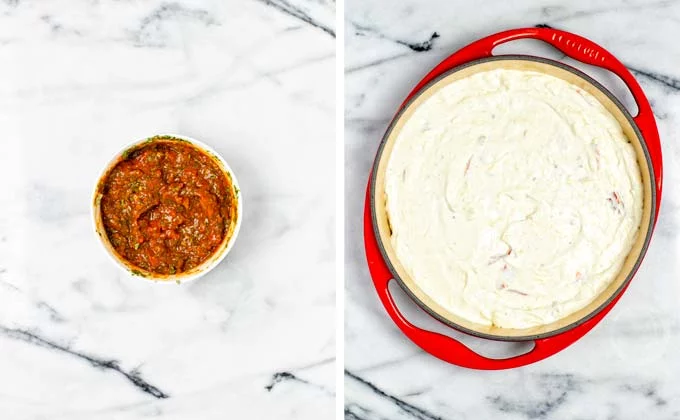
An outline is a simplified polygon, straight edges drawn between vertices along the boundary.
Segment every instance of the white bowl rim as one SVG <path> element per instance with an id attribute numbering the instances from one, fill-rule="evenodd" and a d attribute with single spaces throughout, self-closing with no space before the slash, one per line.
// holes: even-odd
<path id="1" fill-rule="evenodd" d="M 243 195 L 240 189 L 238 181 L 233 171 L 225 159 L 210 146 L 192 137 L 174 133 L 159 133 L 128 143 L 111 158 L 97 177 L 90 203 L 91 209 L 91 220 L 93 224 L 95 235 L 108 256 L 117 266 L 135 279 L 140 278 L 154 284 L 184 284 L 195 280 L 205 275 L 218 265 L 232 249 L 240 230 L 243 216 Z M 126 152 L 152 140 L 167 140 L 172 141 L 173 139 L 186 142 L 206 153 L 217 161 L 225 173 L 231 180 L 232 187 L 235 193 L 237 203 L 236 216 L 236 224 L 232 233 L 225 245 L 210 256 L 201 264 L 188 272 L 171 275 L 166 275 L 155 277 L 151 274 L 147 275 L 130 267 L 132 264 L 126 264 L 120 256 L 115 253 L 104 244 L 106 232 L 100 231 L 97 218 L 99 187 L 104 178 L 122 158 Z"/>

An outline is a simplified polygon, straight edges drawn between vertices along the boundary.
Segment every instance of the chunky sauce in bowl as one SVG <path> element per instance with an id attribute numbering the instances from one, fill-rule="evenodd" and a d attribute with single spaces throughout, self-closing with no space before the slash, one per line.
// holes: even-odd
<path id="1" fill-rule="evenodd" d="M 224 242 L 229 240 L 237 221 L 237 201 L 236 192 L 229 175 L 222 169 L 213 157 L 189 143 L 178 139 L 161 137 L 152 139 L 127 151 L 122 158 L 103 178 L 98 187 L 98 193 L 102 224 L 112 247 L 127 262 L 148 272 L 163 275 L 174 275 L 188 271 L 200 265 L 216 252 Z"/>

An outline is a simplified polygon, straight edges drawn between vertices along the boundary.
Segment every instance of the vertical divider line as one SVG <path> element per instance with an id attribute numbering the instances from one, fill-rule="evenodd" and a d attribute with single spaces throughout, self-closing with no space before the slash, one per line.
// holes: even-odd
<path id="1" fill-rule="evenodd" d="M 344 111 L 345 96 L 344 91 L 344 46 L 345 36 L 344 17 L 345 5 L 344 0 L 336 0 L 336 31 L 336 68 L 335 77 L 336 86 L 335 97 L 336 115 L 335 126 L 336 164 L 335 192 L 336 202 L 336 220 L 335 239 L 336 247 L 335 251 L 336 263 L 336 296 L 335 322 L 336 334 L 336 363 L 335 367 L 336 381 L 336 420 L 344 419 L 344 338 L 345 256 L 344 225 L 345 221 L 345 203 L 344 152 L 345 148 Z"/>

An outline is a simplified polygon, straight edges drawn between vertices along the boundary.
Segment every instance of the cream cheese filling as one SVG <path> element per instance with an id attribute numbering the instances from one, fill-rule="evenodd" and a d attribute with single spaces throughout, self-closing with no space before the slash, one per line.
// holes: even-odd
<path id="1" fill-rule="evenodd" d="M 387 165 L 385 182 L 386 206 L 392 232 L 391 242 L 401 264 L 424 293 L 452 313 L 471 322 L 505 328 L 525 328 L 546 324 L 567 316 L 586 306 L 610 284 L 618 273 L 635 240 L 642 217 L 643 193 L 640 171 L 633 148 L 615 118 L 591 94 L 559 78 L 536 72 L 513 70 L 493 70 L 472 75 L 441 88 L 418 107 L 399 132 Z"/>

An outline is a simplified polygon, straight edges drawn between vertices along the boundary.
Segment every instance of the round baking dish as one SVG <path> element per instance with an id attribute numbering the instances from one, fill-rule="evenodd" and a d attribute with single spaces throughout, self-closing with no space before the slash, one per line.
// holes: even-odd
<path id="1" fill-rule="evenodd" d="M 217 152 L 207 145 L 190 137 L 172 134 L 158 135 L 140 140 L 128 145 L 118 152 L 104 169 L 96 181 L 92 202 L 92 212 L 94 227 L 100 241 L 110 258 L 121 268 L 132 275 L 161 284 L 185 283 L 199 278 L 209 272 L 223 260 L 232 248 L 240 229 L 243 211 L 243 201 L 236 177 L 227 163 Z M 106 178 L 114 167 L 132 152 L 144 146 L 156 143 L 176 143 L 178 142 L 186 143 L 209 157 L 218 167 L 230 181 L 236 201 L 235 219 L 231 223 L 222 241 L 214 252 L 199 265 L 186 271 L 175 274 L 160 274 L 149 271 L 135 265 L 121 256 L 115 249 L 109 239 L 102 220 L 101 209 L 102 187 Z"/>
<path id="2" fill-rule="evenodd" d="M 487 57 L 471 61 L 446 71 L 430 81 L 406 102 L 391 123 L 382 141 L 374 164 L 370 185 L 370 205 L 374 232 L 383 258 L 394 278 L 418 305 L 438 320 L 454 328 L 475 336 L 496 340 L 513 341 L 533 340 L 553 336 L 574 328 L 592 318 L 617 297 L 630 281 L 641 262 L 650 241 L 656 214 L 656 180 L 649 152 L 642 135 L 632 117 L 619 101 L 604 87 L 581 71 L 552 60 L 528 56 L 506 55 Z M 606 289 L 589 304 L 571 315 L 551 323 L 525 329 L 511 329 L 473 323 L 450 312 L 424 293 L 399 262 L 392 247 L 390 238 L 391 234 L 388 217 L 385 207 L 385 173 L 394 143 L 405 123 L 419 106 L 441 88 L 453 82 L 477 73 L 497 69 L 507 69 L 539 72 L 559 78 L 579 87 L 593 95 L 616 119 L 634 148 L 640 169 L 643 186 L 643 214 L 637 238 L 619 273 Z"/>

